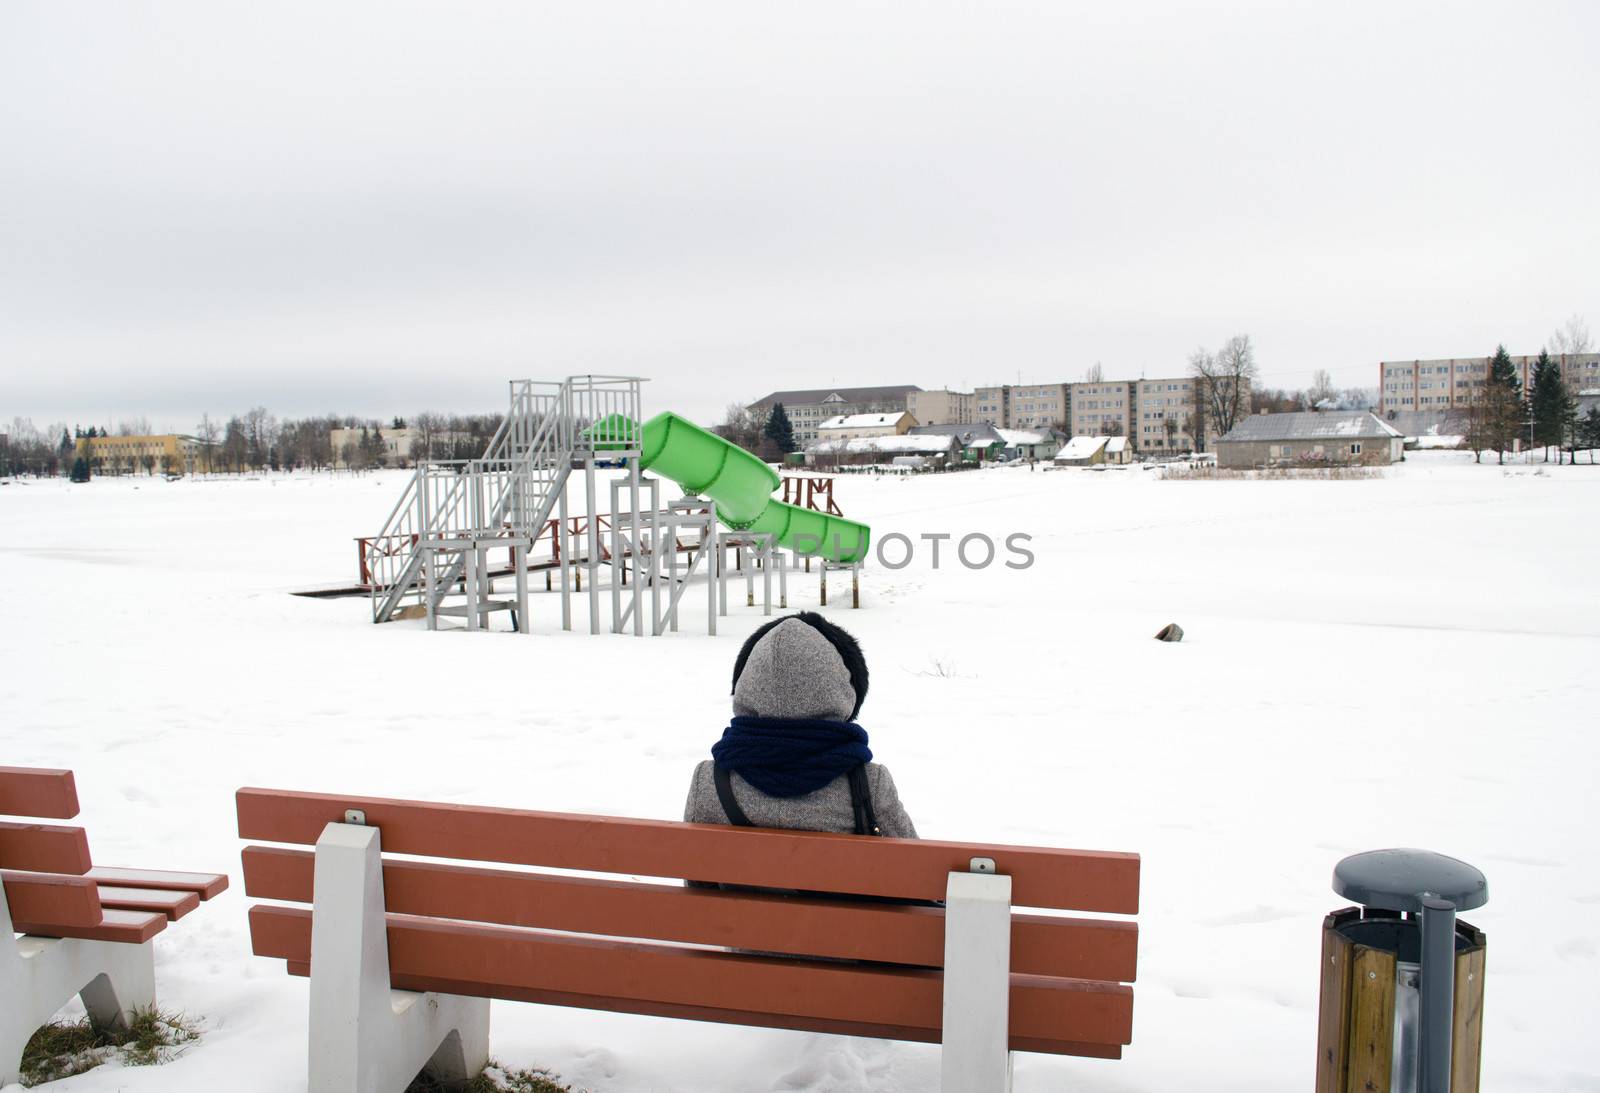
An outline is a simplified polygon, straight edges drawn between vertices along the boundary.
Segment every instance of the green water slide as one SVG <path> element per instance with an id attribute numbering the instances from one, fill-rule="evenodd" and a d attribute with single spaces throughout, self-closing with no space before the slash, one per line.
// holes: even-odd
<path id="1" fill-rule="evenodd" d="M 753 454 L 671 412 L 664 412 L 648 420 L 642 428 L 641 470 L 650 470 L 679 484 L 688 493 L 714 499 L 719 518 L 732 529 L 775 534 L 778 545 L 801 554 L 820 556 L 832 561 L 850 563 L 866 558 L 871 530 L 864 524 L 778 501 L 771 496 L 781 485 L 779 475 Z"/>

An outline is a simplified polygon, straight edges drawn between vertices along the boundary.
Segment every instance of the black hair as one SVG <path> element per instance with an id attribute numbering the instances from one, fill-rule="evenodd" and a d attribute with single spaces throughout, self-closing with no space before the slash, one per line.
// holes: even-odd
<path id="1" fill-rule="evenodd" d="M 803 611 L 777 619 L 763 625 L 750 635 L 738 653 L 733 671 L 733 681 L 731 690 L 735 689 L 753 648 L 771 629 L 790 619 L 797 619 L 818 631 L 835 649 L 847 670 L 855 697 L 855 705 L 849 716 L 849 720 L 855 720 L 868 691 L 868 670 L 858 641 L 847 631 L 814 612 Z"/>

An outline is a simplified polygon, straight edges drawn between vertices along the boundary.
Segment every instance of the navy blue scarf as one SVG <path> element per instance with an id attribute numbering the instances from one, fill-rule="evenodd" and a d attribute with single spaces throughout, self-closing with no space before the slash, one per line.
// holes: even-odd
<path id="1" fill-rule="evenodd" d="M 738 772 L 744 779 L 765 795 L 784 798 L 800 796 L 818 790 L 839 776 L 872 758 L 866 731 L 853 722 L 812 719 L 794 719 L 735 716 L 711 751 L 716 762 Z"/>

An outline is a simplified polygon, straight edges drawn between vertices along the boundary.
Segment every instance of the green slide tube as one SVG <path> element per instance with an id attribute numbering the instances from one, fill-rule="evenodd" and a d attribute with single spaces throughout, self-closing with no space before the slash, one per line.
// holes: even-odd
<path id="1" fill-rule="evenodd" d="M 753 454 L 675 414 L 666 411 L 648 420 L 642 428 L 641 470 L 650 470 L 679 484 L 688 493 L 706 496 L 717 502 L 719 517 L 732 528 L 774 534 L 779 547 L 818 557 L 849 564 L 867 557 L 871 531 L 865 524 L 779 502 L 770 495 L 782 484 L 777 473 Z"/>

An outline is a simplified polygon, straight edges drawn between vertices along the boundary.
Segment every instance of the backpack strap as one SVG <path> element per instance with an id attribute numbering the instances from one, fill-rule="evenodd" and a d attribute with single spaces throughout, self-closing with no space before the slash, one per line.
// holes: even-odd
<path id="1" fill-rule="evenodd" d="M 849 783 L 856 823 L 856 834 L 861 835 L 881 836 L 882 832 L 876 818 L 865 763 L 852 769 L 849 773 Z"/>
<path id="2" fill-rule="evenodd" d="M 720 803 L 730 823 L 735 826 L 751 827 L 755 826 L 736 801 L 732 791 L 730 769 L 719 763 L 714 763 L 714 783 Z"/>

